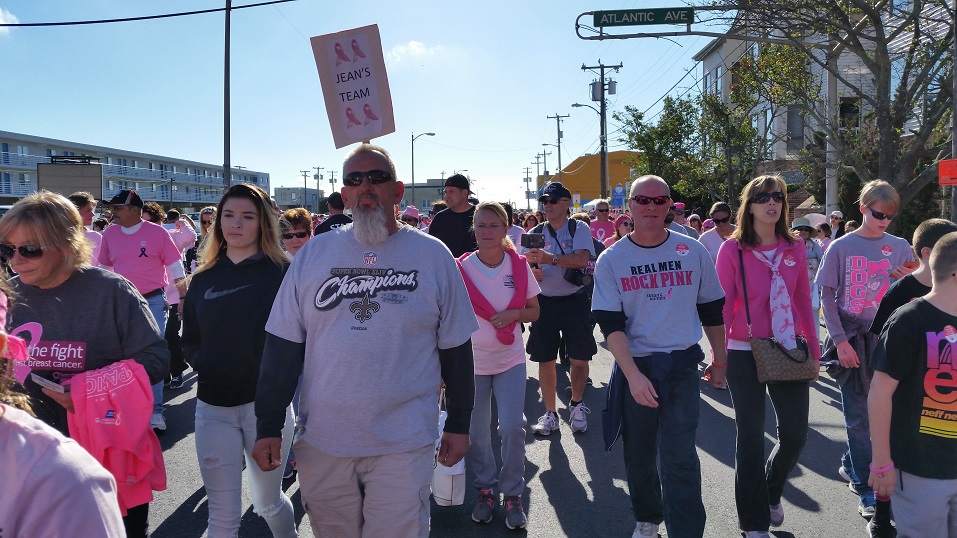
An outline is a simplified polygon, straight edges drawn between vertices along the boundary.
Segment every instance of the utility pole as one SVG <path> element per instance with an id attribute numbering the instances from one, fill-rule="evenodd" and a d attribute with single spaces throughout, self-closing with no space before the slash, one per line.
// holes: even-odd
<path id="1" fill-rule="evenodd" d="M 320 182 L 322 178 L 322 174 L 319 173 L 320 170 L 324 170 L 324 167 L 320 166 L 316 167 L 312 167 L 316 172 L 313 177 L 316 181 L 317 190 L 315 200 L 315 212 L 318 213 L 319 211 L 319 202 L 318 204 L 319 197 L 319 193 L 321 189 Z"/>
<path id="2" fill-rule="evenodd" d="M 561 119 L 569 117 L 569 115 L 562 116 L 556 112 L 556 116 L 547 116 L 548 119 L 556 119 L 557 134 L 556 145 L 558 152 L 557 156 L 558 160 L 558 172 L 559 182 L 562 182 L 561 146 L 562 133 L 561 128 Z"/>
<path id="3" fill-rule="evenodd" d="M 544 176 L 543 177 L 543 186 L 549 183 L 548 179 L 547 158 L 548 155 L 551 155 L 551 153 L 543 151 L 541 155 L 542 156 Z"/>
<path id="4" fill-rule="evenodd" d="M 536 164 L 536 189 L 540 188 L 539 179 L 537 178 L 541 177 L 541 172 L 540 168 L 541 162 L 541 154 L 536 154 L 536 161 L 530 164 Z"/>
<path id="5" fill-rule="evenodd" d="M 599 70 L 599 80 L 592 83 L 592 101 L 600 101 L 600 145 L 601 149 L 600 170 L 600 188 L 601 198 L 608 198 L 610 191 L 608 172 L 607 139 L 607 112 L 605 94 L 606 88 L 611 95 L 616 94 L 616 86 L 615 81 L 605 82 L 605 75 L 606 69 L 614 69 L 617 73 L 622 66 L 622 63 L 612 66 L 607 66 L 599 61 L 598 66 L 587 66 L 583 64 L 581 70 Z"/>
<path id="6" fill-rule="evenodd" d="M 303 182 L 304 189 L 303 187 L 302 202 L 302 207 L 308 210 L 308 203 L 306 199 L 307 195 L 307 178 L 310 170 L 301 170 L 300 173 L 302 172 L 304 184 Z"/>
<path id="7" fill-rule="evenodd" d="M 531 182 L 530 173 L 530 167 L 525 167 L 525 174 L 524 178 L 525 186 L 525 196 L 527 203 L 527 209 L 530 210 L 530 200 L 529 196 L 530 188 L 530 180 Z"/>
<path id="8" fill-rule="evenodd" d="M 330 170 L 330 182 L 332 186 L 332 192 L 335 192 L 335 180 L 336 170 Z"/>

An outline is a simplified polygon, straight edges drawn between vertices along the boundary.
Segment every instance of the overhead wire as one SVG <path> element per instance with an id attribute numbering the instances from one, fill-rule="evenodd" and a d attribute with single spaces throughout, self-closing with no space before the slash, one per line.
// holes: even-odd
<path id="1" fill-rule="evenodd" d="M 204 14 L 226 11 L 227 7 L 199 10 L 144 16 L 78 21 L 50 22 L 24 23 L 0 23 L 0 27 L 48 27 L 102 24 L 150 20 Z M 267 1 L 239 6 L 232 6 L 227 9 L 236 10 L 297 1 L 298 0 L 271 0 Z"/>

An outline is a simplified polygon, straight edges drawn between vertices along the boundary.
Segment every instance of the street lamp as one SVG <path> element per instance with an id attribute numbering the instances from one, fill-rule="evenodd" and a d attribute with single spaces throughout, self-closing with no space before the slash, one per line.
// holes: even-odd
<path id="1" fill-rule="evenodd" d="M 412 182 L 411 191 L 411 198 L 413 202 L 413 205 L 415 205 L 415 188 L 414 155 L 414 144 L 415 140 L 422 136 L 435 136 L 435 133 L 431 132 L 421 133 L 419 135 L 415 135 L 412 132 L 411 141 L 411 184 Z"/>
<path id="2" fill-rule="evenodd" d="M 590 105 L 578 103 L 570 105 L 574 108 L 586 107 L 591 109 L 600 115 L 600 190 L 603 194 L 607 192 L 606 184 L 608 165 L 606 126 L 606 117 L 601 111 Z"/>

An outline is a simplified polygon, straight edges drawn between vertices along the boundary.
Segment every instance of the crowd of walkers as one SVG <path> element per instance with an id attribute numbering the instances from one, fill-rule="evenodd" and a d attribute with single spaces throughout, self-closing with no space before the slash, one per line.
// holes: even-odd
<path id="1" fill-rule="evenodd" d="M 60 535 L 147 536 L 152 493 L 168 488 L 158 433 L 165 431 L 164 390 L 180 390 L 190 366 L 197 376 L 195 427 L 196 456 L 208 500 L 208 536 L 237 536 L 241 525 L 243 475 L 249 482 L 254 509 L 275 536 L 297 536 L 292 500 L 282 491 L 282 479 L 296 477 L 315 536 L 428 536 L 432 469 L 467 461 L 478 493 L 470 519 L 487 525 L 501 509 L 508 529 L 525 528 L 526 360 L 537 364 L 543 413 L 530 429 L 545 437 L 564 427 L 584 435 L 592 412 L 583 402 L 599 328 L 614 362 L 601 423 L 608 448 L 621 437 L 636 538 L 659 536 L 662 523 L 673 538 L 705 536 L 706 518 L 696 444 L 700 376 L 714 388 L 730 390 L 736 426 L 734 494 L 739 527 L 745 536 L 766 536 L 786 521 L 782 493 L 808 437 L 810 387 L 823 371 L 839 384 L 848 448 L 834 467 L 855 494 L 870 536 L 957 537 L 957 422 L 952 395 L 957 341 L 957 224 L 932 218 L 919 225 L 911 242 L 885 232 L 900 210 L 900 197 L 887 182 L 867 182 L 859 196 L 860 225 L 833 211 L 828 224 L 790 217 L 785 182 L 777 176 L 759 176 L 744 185 L 736 211 L 724 200 L 689 215 L 660 176 L 638 177 L 621 211 L 598 199 L 593 213 L 571 214 L 572 193 L 557 181 L 543 189 L 540 211 L 517 212 L 506 204 L 475 201 L 468 177 L 449 176 L 442 205 L 398 210 L 405 189 L 386 150 L 364 143 L 344 159 L 342 192 L 329 197 L 330 216 L 320 221 L 301 207 L 280 212 L 263 189 L 242 183 L 230 187 L 217 205 L 203 208 L 198 223 L 125 190 L 106 200 L 108 222 L 96 218 L 97 200 L 86 192 L 67 197 L 44 191 L 25 197 L 0 220 L 0 252 L 7 270 L 0 305 L 0 476 L 9 495 L 0 495 L 0 536 Z M 776 439 L 770 454 L 764 451 L 766 399 L 774 406 Z M 569 364 L 570 390 L 565 404 L 557 390 L 557 359 Z M 798 375 L 771 370 L 770 353 L 804 366 Z M 76 518 L 47 508 L 51 502 L 83 512 Z M 706 336 L 712 351 L 708 360 L 699 343 Z"/>

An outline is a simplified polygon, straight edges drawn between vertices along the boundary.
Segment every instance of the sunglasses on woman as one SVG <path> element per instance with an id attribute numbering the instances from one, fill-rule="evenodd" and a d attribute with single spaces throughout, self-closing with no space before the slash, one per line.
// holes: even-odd
<path id="1" fill-rule="evenodd" d="M 413 225 L 413 226 L 418 224 L 417 220 L 413 218 L 402 218 L 401 221 L 407 224 Z"/>
<path id="2" fill-rule="evenodd" d="M 869 210 L 873 217 L 879 220 L 886 220 L 890 221 L 897 215 L 891 214 L 887 214 L 873 209 L 869 207 L 867 209 Z"/>
<path id="3" fill-rule="evenodd" d="M 377 185 L 385 183 L 392 180 L 393 176 L 390 172 L 383 170 L 373 170 L 365 172 L 360 172 L 358 171 L 347 174 L 343 179 L 343 183 L 345 186 L 356 187 L 362 184 L 363 179 L 366 179 L 372 185 Z"/>
<path id="4" fill-rule="evenodd" d="M 726 223 L 730 222 L 731 217 L 729 216 L 722 219 L 715 219 L 713 218 L 712 220 L 715 225 L 720 224 Z"/>
<path id="5" fill-rule="evenodd" d="M 305 238 L 309 236 L 309 232 L 303 231 L 302 232 L 298 232 L 284 233 L 280 236 L 284 239 L 288 240 L 294 238 L 301 238 L 299 239 Z"/>
<path id="6" fill-rule="evenodd" d="M 662 196 L 650 197 L 641 195 L 637 195 L 629 199 L 633 200 L 640 205 L 648 205 L 652 203 L 659 206 L 664 205 L 669 203 L 671 199 L 670 196 Z"/>
<path id="7" fill-rule="evenodd" d="M 0 257 L 10 260 L 17 251 L 24 258 L 32 259 L 41 257 L 43 254 L 43 250 L 40 246 L 34 245 L 24 245 L 18 246 L 10 244 L 0 244 Z"/>
<path id="8" fill-rule="evenodd" d="M 632 227 L 633 229 L 634 225 L 633 222 L 623 222 L 620 224 L 621 226 Z"/>
<path id="9" fill-rule="evenodd" d="M 772 199 L 776 202 L 780 203 L 785 200 L 785 194 L 779 191 L 771 193 L 767 192 L 756 194 L 751 200 L 752 203 L 761 205 L 769 203 Z"/>

